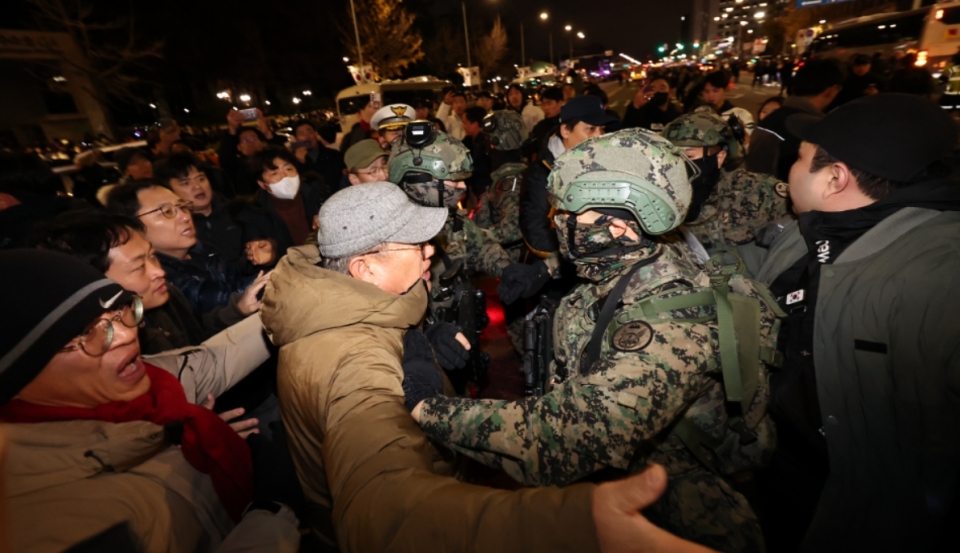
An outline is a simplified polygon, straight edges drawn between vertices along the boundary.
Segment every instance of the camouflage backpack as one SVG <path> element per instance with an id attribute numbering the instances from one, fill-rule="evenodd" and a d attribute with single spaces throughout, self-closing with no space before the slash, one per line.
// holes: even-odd
<path id="1" fill-rule="evenodd" d="M 482 124 L 483 132 L 488 135 L 491 147 L 496 150 L 505 151 L 518 150 L 528 138 L 529 134 L 520 114 L 512 110 L 501 110 L 492 112 L 484 117 Z"/>

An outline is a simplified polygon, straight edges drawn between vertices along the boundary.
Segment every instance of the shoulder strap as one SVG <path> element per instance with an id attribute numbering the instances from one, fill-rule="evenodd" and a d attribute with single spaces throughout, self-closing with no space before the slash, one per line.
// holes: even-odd
<path id="1" fill-rule="evenodd" d="M 613 316 L 631 278 L 639 269 L 652 263 L 660 256 L 658 254 L 640 261 L 627 273 L 619 280 L 607 298 L 597 320 L 596 325 L 586 350 L 586 355 L 580 365 L 580 374 L 584 375 L 588 373 L 591 366 L 599 359 L 601 346 L 606 329 L 613 320 Z"/>

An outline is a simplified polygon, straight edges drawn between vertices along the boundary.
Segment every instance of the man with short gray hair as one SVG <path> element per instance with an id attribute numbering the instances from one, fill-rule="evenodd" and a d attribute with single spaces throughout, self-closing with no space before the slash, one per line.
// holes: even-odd
<path id="1" fill-rule="evenodd" d="M 381 182 L 347 188 L 332 196 L 319 211 L 318 245 L 291 248 L 275 270 L 264 297 L 261 318 L 274 343 L 279 346 L 278 392 L 294 461 L 309 506 L 304 517 L 326 550 L 363 551 L 625 551 L 640 545 L 654 550 L 693 551 L 644 519 L 637 511 L 653 502 L 665 486 L 662 469 L 656 468 L 636 479 L 605 485 L 579 484 L 563 489 L 505 491 L 464 484 L 437 473 L 437 452 L 425 438 L 405 408 L 405 394 L 415 388 L 437 387 L 442 378 L 429 343 L 417 327 L 425 315 L 428 297 L 426 284 L 433 247 L 427 243 L 445 226 L 447 209 L 414 204 L 397 185 Z M 416 364 L 418 379 L 404 378 L 404 369 Z"/>

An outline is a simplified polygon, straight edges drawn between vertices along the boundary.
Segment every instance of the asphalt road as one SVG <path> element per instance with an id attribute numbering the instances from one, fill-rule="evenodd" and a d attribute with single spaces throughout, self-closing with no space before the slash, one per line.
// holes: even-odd
<path id="1" fill-rule="evenodd" d="M 741 82 L 736 84 L 733 90 L 727 92 L 727 97 L 734 105 L 748 110 L 755 116 L 761 103 L 768 97 L 778 95 L 780 86 L 758 87 L 751 89 L 750 84 L 752 74 L 744 72 L 741 76 Z M 609 96 L 609 107 L 615 111 L 622 117 L 628 104 L 632 101 L 638 90 L 638 85 L 634 83 L 620 86 L 617 81 L 601 83 L 601 87 Z"/>

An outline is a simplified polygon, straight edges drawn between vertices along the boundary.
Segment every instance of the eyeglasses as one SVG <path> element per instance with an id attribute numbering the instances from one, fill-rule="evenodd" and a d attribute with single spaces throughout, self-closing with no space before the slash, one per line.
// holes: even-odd
<path id="1" fill-rule="evenodd" d="M 178 212 L 182 211 L 187 214 L 192 214 L 194 208 L 193 206 L 193 202 L 180 202 L 176 204 L 164 204 L 157 208 L 136 216 L 139 218 L 158 211 L 166 218 L 171 219 L 177 216 Z"/>
<path id="2" fill-rule="evenodd" d="M 387 248 L 370 251 L 359 255 L 369 255 L 386 252 L 395 251 L 421 250 L 421 253 L 428 243 L 424 242 L 419 244 L 410 246 L 393 248 Z"/>
<path id="3" fill-rule="evenodd" d="M 375 174 L 388 175 L 389 171 L 387 166 L 378 166 L 374 167 L 367 171 L 356 171 L 357 174 Z"/>
<path id="4" fill-rule="evenodd" d="M 102 356 L 109 350 L 115 334 L 113 323 L 118 321 L 128 328 L 136 328 L 143 319 L 143 308 L 142 299 L 138 296 L 134 296 L 128 304 L 114 311 L 112 315 L 107 318 L 100 318 L 91 323 L 78 338 L 78 342 L 64 347 L 61 351 L 71 351 L 79 348 L 88 355 L 94 357 Z"/>

